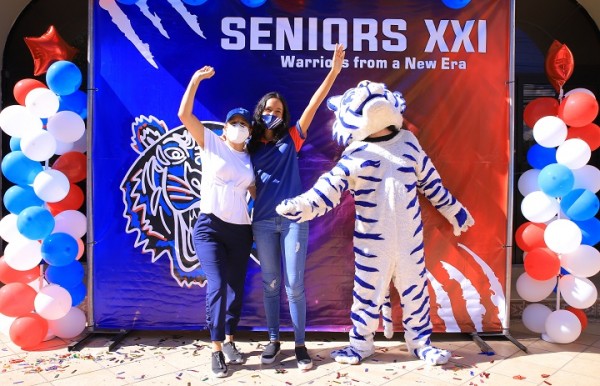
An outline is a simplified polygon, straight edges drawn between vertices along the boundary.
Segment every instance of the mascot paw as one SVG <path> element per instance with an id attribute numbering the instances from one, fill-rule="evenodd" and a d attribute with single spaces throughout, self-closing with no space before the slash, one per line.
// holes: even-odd
<path id="1" fill-rule="evenodd" d="M 362 350 L 358 350 L 351 346 L 349 346 L 343 349 L 332 351 L 330 355 L 332 359 L 339 363 L 355 365 L 359 363 L 366 358 L 374 354 L 374 350 L 366 351 Z"/>
<path id="2" fill-rule="evenodd" d="M 459 211 L 454 217 L 451 221 L 450 221 L 453 227 L 453 232 L 455 236 L 460 236 L 461 233 L 466 231 L 470 226 L 474 225 L 475 222 L 473 218 L 466 208 L 462 207 Z"/>
<path id="3" fill-rule="evenodd" d="M 450 352 L 446 350 L 437 348 L 433 346 L 426 346 L 412 350 L 414 356 L 424 361 L 430 365 L 441 365 L 446 364 L 449 360 L 451 356 Z"/>
<path id="4" fill-rule="evenodd" d="M 291 200 L 286 199 L 278 205 L 277 204 L 276 211 L 277 213 L 282 216 L 295 221 L 299 220 L 301 216 L 301 212 L 298 209 L 296 204 Z"/>

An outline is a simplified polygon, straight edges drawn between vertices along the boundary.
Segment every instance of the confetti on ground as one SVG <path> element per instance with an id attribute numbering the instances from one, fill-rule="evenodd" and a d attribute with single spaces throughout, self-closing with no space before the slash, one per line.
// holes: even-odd
<path id="1" fill-rule="evenodd" d="M 517 375 L 513 376 L 513 379 L 519 380 L 523 380 L 527 378 L 526 377 L 521 375 Z"/>

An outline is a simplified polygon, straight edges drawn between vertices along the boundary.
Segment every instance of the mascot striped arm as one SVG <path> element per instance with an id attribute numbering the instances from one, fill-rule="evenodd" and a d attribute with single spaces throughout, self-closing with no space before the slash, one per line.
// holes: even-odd
<path id="1" fill-rule="evenodd" d="M 422 193 L 450 223 L 456 236 L 475 223 L 466 208 L 443 186 L 439 173 L 411 131 L 402 129 L 405 101 L 400 93 L 388 90 L 384 84 L 363 81 L 343 95 L 330 98 L 326 104 L 337 115 L 333 127 L 334 141 L 346 147 L 339 161 L 330 171 L 322 175 L 311 189 L 296 197 L 284 201 L 276 208 L 279 214 L 298 222 L 307 221 L 325 214 L 339 204 L 343 193 L 348 190 L 355 200 L 355 228 L 354 235 L 355 271 L 352 306 L 350 315 L 353 326 L 349 335 L 350 346 L 330 354 L 339 363 L 357 364 L 374 353 L 374 336 L 379 324 L 379 314 L 383 312 L 387 337 L 391 323 L 386 324 L 385 319 L 391 314 L 389 306 L 389 282 L 393 282 L 400 295 L 405 339 L 410 353 L 431 365 L 445 364 L 451 356 L 450 352 L 431 346 L 432 324 L 430 318 L 430 301 L 425 263 L 422 218 L 417 194 Z M 373 138 L 387 128 L 391 134 L 383 137 Z"/>

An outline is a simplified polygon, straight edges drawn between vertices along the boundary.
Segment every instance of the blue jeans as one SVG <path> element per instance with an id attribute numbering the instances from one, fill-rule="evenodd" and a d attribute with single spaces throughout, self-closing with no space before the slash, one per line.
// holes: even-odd
<path id="1" fill-rule="evenodd" d="M 206 320 L 212 341 L 223 341 L 226 335 L 235 335 L 241 315 L 245 281 L 252 243 L 252 233 L 250 225 L 241 225 L 224 222 L 215 215 L 201 213 L 194 227 L 194 242 L 197 255 L 207 278 L 206 295 Z"/>
<path id="2" fill-rule="evenodd" d="M 306 302 L 304 286 L 304 276 L 309 228 L 308 223 L 296 223 L 280 216 L 254 222 L 252 227 L 262 274 L 264 295 L 264 301 L 269 337 L 271 341 L 279 340 L 280 314 L 280 293 L 282 274 L 282 263 L 283 261 L 284 282 L 289 304 L 290 313 L 293 325 L 296 345 L 304 345 L 305 341 L 306 311 Z"/>

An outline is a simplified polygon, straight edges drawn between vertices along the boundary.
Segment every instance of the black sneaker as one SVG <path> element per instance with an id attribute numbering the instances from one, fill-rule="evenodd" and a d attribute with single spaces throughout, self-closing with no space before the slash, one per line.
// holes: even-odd
<path id="1" fill-rule="evenodd" d="M 296 346 L 295 349 L 295 353 L 298 366 L 299 369 L 303 370 L 307 370 L 312 368 L 313 364 L 312 359 L 311 359 L 305 346 Z"/>
<path id="2" fill-rule="evenodd" d="M 243 357 L 240 351 L 236 347 L 234 342 L 225 342 L 222 347 L 222 351 L 226 360 L 227 364 L 239 364 L 243 363 Z"/>
<path id="3" fill-rule="evenodd" d="M 227 376 L 227 372 L 228 370 L 222 350 L 212 352 L 212 358 L 211 367 L 214 377 L 221 378 Z"/>
<path id="4" fill-rule="evenodd" d="M 280 342 L 273 342 L 271 341 L 264 349 L 261 356 L 261 363 L 266 364 L 270 364 L 274 362 L 276 358 L 276 357 L 280 352 Z"/>

